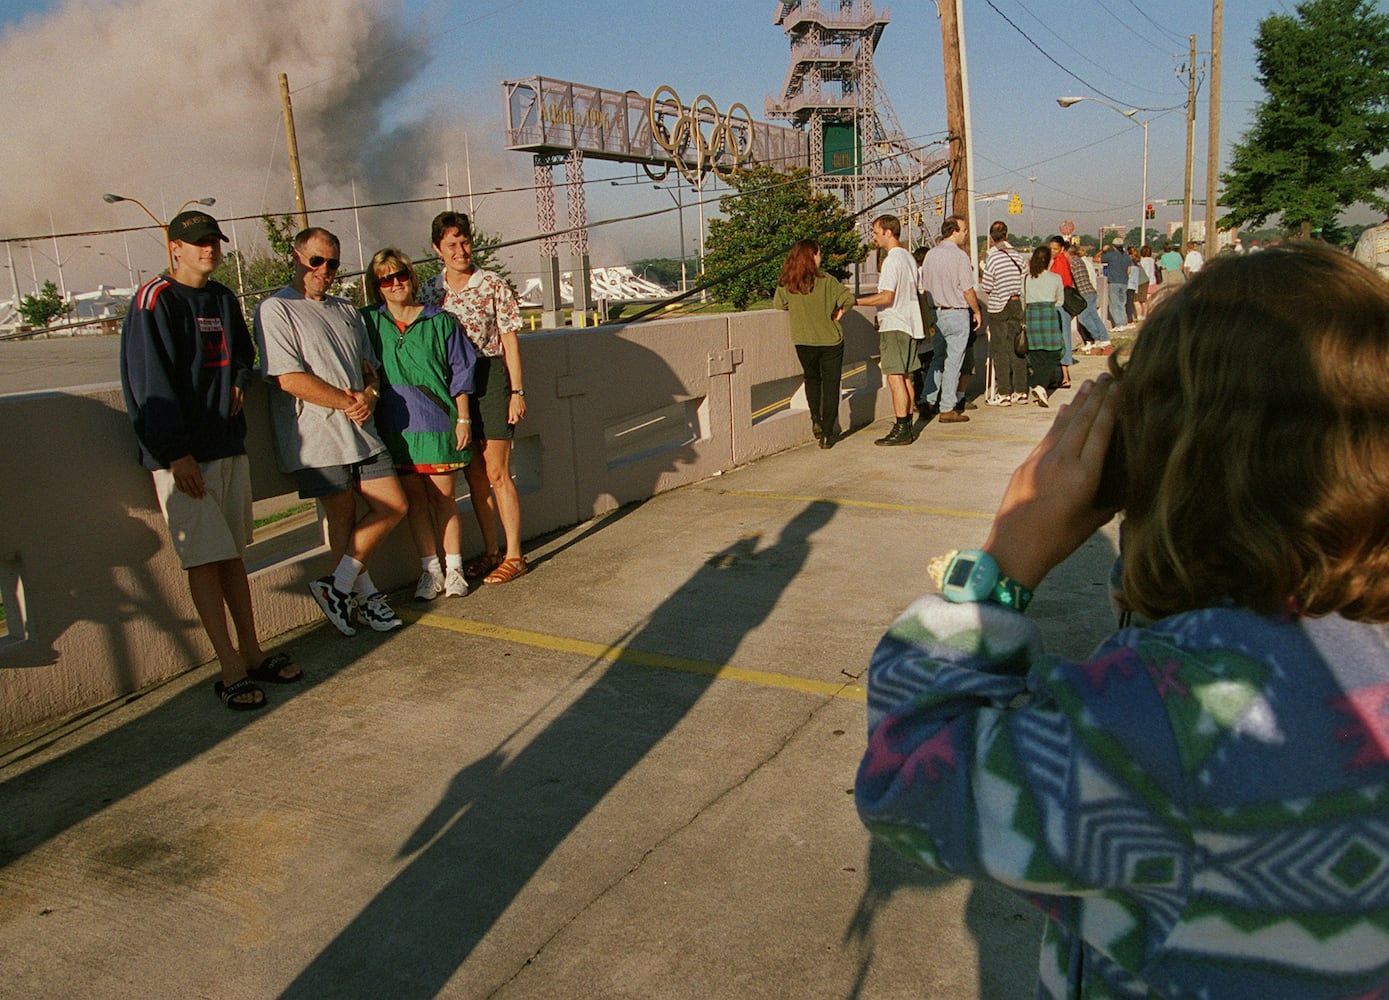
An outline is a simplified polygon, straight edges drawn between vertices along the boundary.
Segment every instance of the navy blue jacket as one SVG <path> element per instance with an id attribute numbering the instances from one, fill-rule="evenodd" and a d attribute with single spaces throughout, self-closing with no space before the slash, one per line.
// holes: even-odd
<path id="1" fill-rule="evenodd" d="M 127 311 L 121 337 L 121 379 L 127 410 L 139 442 L 139 461 L 148 469 L 168 468 L 173 461 L 189 453 L 200 463 L 245 453 L 246 422 L 243 414 L 230 415 L 233 386 L 245 390 L 253 374 L 254 348 L 239 302 L 228 288 L 211 280 L 202 288 L 193 288 L 161 276 L 142 285 Z"/>

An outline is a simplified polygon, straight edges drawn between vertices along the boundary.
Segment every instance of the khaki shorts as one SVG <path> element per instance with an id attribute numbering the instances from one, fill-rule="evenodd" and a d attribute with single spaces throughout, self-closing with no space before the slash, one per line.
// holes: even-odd
<path id="1" fill-rule="evenodd" d="M 196 500 L 177 490 L 171 471 L 166 469 L 154 470 L 152 474 L 160 506 L 168 526 L 172 542 L 183 569 L 242 557 L 251 539 L 253 526 L 252 499 L 248 456 L 243 455 L 200 463 L 206 490 L 206 496 Z"/>
<path id="2" fill-rule="evenodd" d="M 921 369 L 921 363 L 917 348 L 918 343 L 905 332 L 897 331 L 880 331 L 880 367 L 884 375 L 908 375 Z"/>

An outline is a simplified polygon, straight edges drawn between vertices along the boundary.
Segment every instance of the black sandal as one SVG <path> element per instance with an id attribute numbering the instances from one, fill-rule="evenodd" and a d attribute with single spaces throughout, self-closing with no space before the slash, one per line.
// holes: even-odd
<path id="1" fill-rule="evenodd" d="M 282 652 L 267 657 L 257 666 L 247 670 L 247 677 L 257 683 L 284 684 L 296 683 L 303 679 L 303 673 L 289 654 Z M 288 667 L 296 667 L 295 673 L 287 677 L 281 672 Z"/>
<path id="2" fill-rule="evenodd" d="M 221 680 L 214 681 L 214 691 L 228 708 L 234 711 L 248 711 L 260 709 L 267 705 L 263 690 L 247 676 L 229 685 L 224 685 Z M 260 701 L 235 700 L 241 696 L 260 694 Z"/>

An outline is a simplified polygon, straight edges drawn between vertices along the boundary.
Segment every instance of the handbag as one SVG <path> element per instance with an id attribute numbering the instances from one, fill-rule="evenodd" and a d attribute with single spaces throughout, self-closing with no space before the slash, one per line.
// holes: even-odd
<path id="1" fill-rule="evenodd" d="M 1084 296 L 1073 287 L 1064 287 L 1063 308 L 1070 317 L 1077 317 L 1086 310 L 1088 304 Z"/>
<path id="2" fill-rule="evenodd" d="M 1028 352 L 1026 325 L 1026 308 L 1023 304 L 1023 316 L 1014 339 L 1013 350 L 1016 357 L 1026 359 Z M 1020 305 L 1025 303 L 1027 280 L 1024 276 L 1020 298 Z"/>
<path id="3" fill-rule="evenodd" d="M 932 296 L 929 291 L 918 293 L 919 306 L 923 323 L 923 328 L 928 336 L 932 335 L 937 325 L 937 315 Z"/>

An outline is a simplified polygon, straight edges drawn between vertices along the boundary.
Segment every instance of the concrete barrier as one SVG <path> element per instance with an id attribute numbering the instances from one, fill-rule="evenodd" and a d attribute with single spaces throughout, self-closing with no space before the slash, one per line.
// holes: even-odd
<path id="1" fill-rule="evenodd" d="M 136 448 L 118 386 L 0 396 L 0 586 L 9 634 L 0 638 L 0 739 L 9 740 L 174 676 L 211 657 L 155 500 L 150 476 L 136 464 Z M 753 394 L 799 383 L 799 367 L 788 337 L 785 313 L 764 311 L 535 334 L 522 337 L 528 416 L 517 429 L 514 464 L 527 537 L 539 535 L 811 440 L 803 399 L 760 419 L 752 413 Z M 247 555 L 259 631 L 265 640 L 315 620 L 319 613 L 304 584 L 329 568 L 318 525 L 294 535 L 297 543 L 263 564 L 256 547 Z M 860 426 L 891 412 L 876 361 L 876 334 L 866 312 L 846 316 L 846 370 L 855 371 L 841 408 L 842 427 Z M 276 468 L 264 387 L 255 385 L 247 398 L 253 490 L 258 501 L 293 492 L 292 480 Z M 419 566 L 407 533 L 401 529 L 372 561 L 373 578 L 393 590 L 414 580 Z M 480 538 L 470 512 L 464 516 L 465 554 L 479 550 Z"/>

